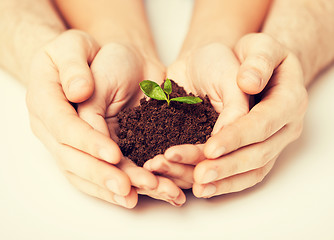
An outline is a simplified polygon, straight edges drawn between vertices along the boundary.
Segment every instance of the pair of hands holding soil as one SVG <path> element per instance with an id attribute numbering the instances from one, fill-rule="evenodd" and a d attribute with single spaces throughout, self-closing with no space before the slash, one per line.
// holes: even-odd
<path id="1" fill-rule="evenodd" d="M 145 194 L 168 202 L 176 206 L 180 206 L 185 203 L 185 195 L 181 189 L 192 188 L 195 196 L 206 198 L 231 192 L 239 191 L 252 186 L 259 182 L 268 174 L 278 156 L 285 146 L 298 137 L 302 128 L 302 121 L 306 108 L 306 93 L 299 63 L 296 57 L 268 35 L 262 34 L 251 34 L 245 36 L 232 48 L 218 42 L 209 43 L 182 53 L 174 63 L 166 69 L 154 55 L 148 56 L 133 46 L 116 42 L 101 46 L 89 35 L 82 31 L 68 30 L 60 35 L 46 46 L 36 55 L 32 64 L 30 84 L 28 88 L 27 100 L 33 132 L 41 139 L 56 158 L 61 169 L 72 184 L 85 193 L 115 204 L 130 208 L 134 207 L 138 200 L 138 194 Z M 124 108 L 137 106 L 143 95 L 139 88 L 139 82 L 147 78 L 160 83 L 167 77 L 172 79 L 187 90 L 201 96 L 207 95 L 219 115 L 211 137 L 205 144 L 173 146 L 164 153 L 146 162 L 143 168 L 137 166 L 131 161 L 123 156 L 116 142 L 117 114 Z M 253 107 L 249 105 L 249 94 L 261 93 L 261 101 Z M 77 109 L 73 108 L 72 103 L 78 103 Z"/>

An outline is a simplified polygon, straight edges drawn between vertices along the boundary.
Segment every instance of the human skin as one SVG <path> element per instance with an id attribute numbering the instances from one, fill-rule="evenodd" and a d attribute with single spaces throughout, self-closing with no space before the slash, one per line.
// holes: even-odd
<path id="1" fill-rule="evenodd" d="M 80 190 L 87 194 L 130 209 L 137 204 L 137 194 L 136 187 L 142 189 L 145 194 L 168 201 L 175 205 L 181 205 L 184 201 L 184 197 L 175 185 L 171 187 L 148 172 L 133 167 L 128 160 L 120 162 L 123 157 L 117 145 L 109 137 L 92 127 L 79 117 L 77 113 L 68 100 L 77 103 L 84 101 L 89 98 L 94 90 L 93 75 L 89 67 L 101 47 L 89 34 L 76 30 L 67 30 L 50 1 L 40 1 L 37 6 L 33 0 L 5 0 L 0 2 L 0 29 L 2 33 L 0 37 L 0 64 L 19 79 L 27 88 L 27 103 L 31 124 L 33 131 L 47 147 L 56 159 L 60 168 L 71 183 Z M 139 179 L 135 178 L 138 174 L 144 176 Z"/>
<path id="2" fill-rule="evenodd" d="M 38 6 L 32 1 L 1 1 L 1 33 L 1 65 L 16 76 L 27 88 L 27 104 L 32 130 L 42 141 L 54 156 L 67 177 L 76 176 L 96 184 L 105 185 L 110 180 L 115 191 L 119 194 L 118 198 L 112 193 L 102 196 L 112 202 L 118 201 L 123 205 L 126 199 L 131 208 L 136 200 L 136 195 L 132 192 L 129 178 L 122 171 L 116 170 L 119 175 L 112 175 L 116 171 L 105 170 L 99 179 L 93 176 L 94 171 L 99 171 L 104 164 L 102 160 L 115 164 L 119 162 L 120 153 L 112 154 L 118 147 L 102 134 L 94 130 L 78 117 L 75 111 L 65 96 L 65 92 L 70 96 L 70 91 L 65 86 L 65 82 L 69 82 L 73 76 L 84 75 L 92 83 L 90 72 L 88 64 L 95 55 L 99 47 L 88 35 L 77 32 L 67 32 L 65 27 L 50 1 L 40 1 Z M 85 100 L 91 94 L 90 89 L 85 88 L 77 102 Z M 95 191 L 91 188 L 86 191 L 91 195 L 102 195 L 101 191 Z M 83 160 L 80 165 L 75 166 L 75 159 L 80 155 Z M 92 145 L 90 141 L 96 142 L 95 149 L 88 147 Z M 92 159 L 92 155 L 101 160 L 96 161 Z M 75 103 L 75 92 L 71 97 Z M 122 188 L 118 186 L 118 181 L 122 182 Z M 67 66 L 72 65 L 70 72 Z M 82 139 L 78 139 L 78 132 Z"/>
<path id="3" fill-rule="evenodd" d="M 245 92 L 251 94 L 261 93 L 261 101 L 251 109 L 249 113 L 214 134 L 205 145 L 190 145 L 173 147 L 166 151 L 164 157 L 172 162 L 196 165 L 193 175 L 194 179 L 193 191 L 196 196 L 206 198 L 231 192 L 241 191 L 252 186 L 261 181 L 269 173 L 281 151 L 301 134 L 307 103 L 307 93 L 306 88 L 318 73 L 334 61 L 334 49 L 332 45 L 334 38 L 334 3 L 330 1 L 316 1 L 304 0 L 292 1 L 282 0 L 274 2 L 261 34 L 248 34 L 241 39 L 233 49 L 241 64 L 237 77 L 238 86 Z M 167 168 L 167 172 L 172 168 Z"/>
<path id="4" fill-rule="evenodd" d="M 139 82 L 145 79 L 153 79 L 158 82 L 162 82 L 165 77 L 165 68 L 158 59 L 147 21 L 142 1 L 134 1 L 131 5 L 119 0 L 109 1 L 79 1 L 75 0 L 63 1 L 57 0 L 57 5 L 68 25 L 73 28 L 79 29 L 93 36 L 102 46 L 91 64 L 91 68 L 95 87 L 94 92 L 90 99 L 78 105 L 78 110 L 79 117 L 86 121 L 90 126 L 117 142 L 117 137 L 115 131 L 117 127 L 116 116 L 123 108 L 138 105 L 143 95 L 139 88 Z M 164 200 L 176 206 L 182 205 L 185 201 L 185 196 L 181 189 L 169 179 L 159 176 L 155 176 L 150 172 L 137 166 L 128 159 L 123 158 L 118 166 L 128 174 L 137 192 L 141 194 L 146 194 L 158 199 Z M 137 182 L 142 181 L 146 179 L 146 183 L 141 185 Z M 150 185 L 151 189 L 146 187 Z M 155 184 L 156 188 L 152 189 Z"/>
<path id="5" fill-rule="evenodd" d="M 247 95 L 241 91 L 237 84 L 236 79 L 240 64 L 237 58 L 233 52 L 233 47 L 240 38 L 247 33 L 259 30 L 265 17 L 271 1 L 260 0 L 251 2 L 242 0 L 234 1 L 225 1 L 215 0 L 205 1 L 199 0 L 195 3 L 193 15 L 189 29 L 178 57 L 174 63 L 168 67 L 167 76 L 176 81 L 188 91 L 192 92 L 201 96 L 208 95 L 213 106 L 219 114 L 218 119 L 214 127 L 214 131 L 217 131 L 224 126 L 230 124 L 249 112 L 249 100 Z M 190 160 L 197 156 L 204 156 L 198 148 L 192 149 L 192 145 L 186 146 L 179 146 L 172 148 L 166 152 L 165 156 L 160 155 L 146 162 L 143 168 L 162 174 L 171 178 L 182 188 L 191 188 L 193 184 L 193 176 L 192 172 L 197 162 L 189 162 L 185 165 L 177 164 L 174 158 L 173 150 L 185 155 L 189 154 Z M 256 9 L 256 11 L 249 11 L 249 9 Z M 179 159 L 181 164 L 184 163 Z"/>

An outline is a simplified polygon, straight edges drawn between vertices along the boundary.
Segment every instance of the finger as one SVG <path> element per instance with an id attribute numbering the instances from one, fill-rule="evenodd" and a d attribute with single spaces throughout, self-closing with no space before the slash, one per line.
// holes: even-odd
<path id="1" fill-rule="evenodd" d="M 216 122 L 212 131 L 211 135 L 213 135 L 220 131 L 224 126 L 231 124 L 237 120 L 239 118 L 245 115 L 249 112 L 249 102 L 248 97 L 242 96 L 241 97 L 241 98 L 235 100 L 237 101 L 226 101 L 222 110 Z"/>
<path id="2" fill-rule="evenodd" d="M 229 177 L 212 183 L 206 184 L 198 184 L 196 182 L 193 186 L 193 192 L 196 197 L 201 198 L 207 198 L 228 193 L 237 192 L 251 187 L 262 181 L 272 168 L 275 162 L 276 158 L 269 162 L 263 167 L 244 173 Z"/>
<path id="3" fill-rule="evenodd" d="M 80 118 L 86 122 L 94 129 L 104 134 L 105 136 L 110 137 L 110 133 L 105 117 L 105 110 L 106 106 L 97 107 L 94 103 L 90 102 L 90 103 L 86 102 L 81 104 L 80 104 L 77 109 L 78 114 Z"/>
<path id="4" fill-rule="evenodd" d="M 61 88 L 57 82 L 51 81 L 46 81 L 44 82 L 36 82 L 32 83 L 40 85 L 31 87 L 36 90 L 39 87 L 46 90 L 44 91 L 32 91 L 27 94 L 27 105 L 31 113 L 35 113 L 50 133 L 52 135 L 56 138 L 58 142 L 72 147 L 87 153 L 99 159 L 115 164 L 119 162 L 122 156 L 121 152 L 117 144 L 108 137 L 98 131 L 94 130 L 90 125 L 78 117 L 77 113 L 64 96 Z M 46 73 L 46 72 L 41 72 L 38 77 L 42 80 Z"/>
<path id="5" fill-rule="evenodd" d="M 70 182 L 73 185 L 82 192 L 89 195 L 108 202 L 125 207 L 130 209 L 135 207 L 138 201 L 138 197 L 137 193 L 135 189 L 131 189 L 131 190 L 127 196 L 120 196 L 111 192 L 104 188 L 86 180 L 79 177 L 72 173 L 68 172 L 65 173 L 65 174 L 67 178 Z"/>
<path id="6" fill-rule="evenodd" d="M 267 84 L 269 80 L 273 74 L 274 69 L 278 67 L 280 63 L 284 61 L 287 56 L 287 51 L 276 41 L 267 35 L 263 34 L 251 34 L 242 38 L 237 45 L 235 49 L 236 54 L 239 59 L 241 63 L 237 78 L 237 82 L 241 90 L 249 94 L 256 94 L 261 92 Z"/>
<path id="7" fill-rule="evenodd" d="M 180 205 L 184 203 L 185 199 L 184 195 L 181 189 L 180 189 L 170 180 L 160 176 L 155 176 L 147 170 L 137 166 L 128 158 L 124 158 L 118 165 L 129 177 L 131 179 L 132 185 L 138 188 L 138 192 L 143 193 L 141 194 L 146 194 L 154 198 L 162 200 L 169 202 L 174 205 Z"/>
<path id="8" fill-rule="evenodd" d="M 166 178 L 160 176 L 156 176 L 158 180 L 158 186 L 156 189 L 152 190 L 138 189 L 138 193 L 147 195 L 153 198 L 169 202 L 170 203 L 175 206 L 180 206 L 184 204 L 186 200 L 186 198 L 182 190 L 175 185 L 172 181 Z"/>
<path id="9" fill-rule="evenodd" d="M 193 184 L 193 183 L 181 180 L 181 179 L 172 178 L 168 178 L 172 181 L 180 188 L 183 189 L 188 189 L 192 188 Z"/>
<path id="10" fill-rule="evenodd" d="M 183 181 L 184 182 L 193 183 L 193 172 L 194 166 L 182 164 L 171 162 L 165 159 L 163 155 L 157 155 L 152 159 L 146 162 L 143 167 L 149 171 L 156 173 L 157 173 L 168 178 L 179 179 Z"/>
<path id="11" fill-rule="evenodd" d="M 128 195 L 131 189 L 131 183 L 129 178 L 123 171 L 119 169 L 115 166 L 100 160 L 94 158 L 80 151 L 74 149 L 67 146 L 63 146 L 60 153 L 58 154 L 58 158 L 61 163 L 62 168 L 80 177 L 101 187 L 106 188 L 115 193 L 119 195 L 124 196 Z"/>
<path id="12" fill-rule="evenodd" d="M 209 138 L 204 147 L 204 153 L 207 158 L 214 159 L 224 154 L 226 154 L 241 147 L 258 142 L 264 141 L 279 130 L 286 124 L 290 122 L 290 117 L 295 114 L 295 108 L 294 103 L 298 104 L 296 100 L 289 99 L 288 95 L 281 94 L 277 90 L 276 93 L 261 100 L 259 104 L 255 105 L 248 114 L 240 118 L 233 123 L 224 127 L 217 133 L 210 138 Z M 283 103 L 287 100 L 287 104 Z"/>
<path id="13" fill-rule="evenodd" d="M 130 179 L 132 185 L 138 188 L 150 190 L 156 189 L 158 185 L 158 181 L 154 175 L 150 172 L 143 168 L 139 167 L 133 162 L 129 159 L 127 158 L 123 158 L 121 162 L 117 165 L 122 171 L 127 174 Z"/>
<path id="14" fill-rule="evenodd" d="M 146 65 L 144 71 L 144 79 L 154 79 L 159 85 L 164 82 L 164 79 L 166 79 L 166 68 L 159 60 L 153 59 L 146 59 Z"/>
<path id="15" fill-rule="evenodd" d="M 237 150 L 220 158 L 212 160 L 207 160 L 200 163 L 195 167 L 194 174 L 194 181 L 200 184 L 204 184 L 226 178 L 238 174 L 262 167 L 281 152 L 287 145 L 295 139 L 295 133 L 287 127 L 285 127 L 265 141 L 247 146 Z"/>
<path id="16" fill-rule="evenodd" d="M 91 66 L 92 71 L 95 81 L 95 90 L 93 96 L 88 100 L 78 106 L 78 110 L 79 116 L 91 125 L 91 126 L 107 135 L 114 137 L 113 129 L 109 129 L 106 120 L 114 117 L 126 106 L 130 106 L 137 105 L 142 95 L 138 84 L 134 84 L 141 78 L 142 74 L 150 79 L 162 80 L 164 75 L 164 68 L 161 67 L 158 61 L 148 60 L 144 67 L 137 64 L 137 59 L 138 60 L 134 53 L 124 46 L 117 44 L 109 44 L 103 47 L 96 56 Z M 132 73 L 137 70 L 143 70 L 145 73 L 137 72 L 138 75 Z M 128 62 L 130 64 L 123 64 Z"/>
<path id="17" fill-rule="evenodd" d="M 213 128 L 212 134 L 214 134 L 220 130 L 223 126 L 235 121 L 235 120 L 249 111 L 249 104 L 248 95 L 241 91 L 236 82 L 236 77 L 239 67 L 239 63 L 232 51 L 230 49 L 223 46 L 216 45 L 212 45 L 206 49 L 207 53 L 211 53 L 213 58 L 211 58 L 210 66 L 206 69 L 202 69 L 202 73 L 199 78 L 193 78 L 194 85 L 202 89 L 202 93 L 207 93 L 214 108 L 220 115 Z M 211 71 L 207 71 L 208 68 L 213 70 Z"/>
<path id="18" fill-rule="evenodd" d="M 122 196 L 128 195 L 131 189 L 131 183 L 127 175 L 116 167 L 107 163 L 94 158 L 87 154 L 67 146 L 58 143 L 37 118 L 31 115 L 31 127 L 36 135 L 46 146 L 57 159 L 59 167 L 64 171 L 71 172 L 81 178 L 103 188 L 106 188 L 115 193 Z"/>
<path id="19" fill-rule="evenodd" d="M 86 33 L 76 30 L 70 30 L 61 35 L 60 37 L 45 49 L 46 53 L 52 60 L 59 73 L 59 77 L 62 87 L 67 99 L 72 102 L 78 103 L 87 100 L 92 94 L 94 90 L 94 83 L 92 74 L 89 65 L 100 48 L 99 47 L 96 41 Z"/>
<path id="20" fill-rule="evenodd" d="M 204 145 L 202 144 L 193 145 L 191 144 L 183 144 L 185 145 L 181 145 L 173 146 L 167 149 L 163 155 L 165 159 L 171 162 L 179 163 L 184 164 L 195 165 L 200 162 L 204 160 L 205 158 L 203 151 Z"/>

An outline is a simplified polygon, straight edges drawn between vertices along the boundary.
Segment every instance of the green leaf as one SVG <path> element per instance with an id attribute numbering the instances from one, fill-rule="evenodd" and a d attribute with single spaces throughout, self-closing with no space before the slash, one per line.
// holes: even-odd
<path id="1" fill-rule="evenodd" d="M 147 96 L 153 99 L 160 100 L 167 100 L 166 94 L 164 92 L 159 85 L 155 82 L 149 80 L 145 80 L 139 83 L 141 89 L 144 93 Z"/>
<path id="2" fill-rule="evenodd" d="M 165 81 L 164 85 L 164 89 L 163 89 L 165 93 L 169 94 L 167 95 L 171 94 L 172 90 L 172 85 L 170 79 L 167 78 Z"/>
<path id="3" fill-rule="evenodd" d="M 202 102 L 202 99 L 198 97 L 188 96 L 184 97 L 180 97 L 169 99 L 172 101 L 182 102 L 185 103 L 190 104 L 194 104 Z"/>

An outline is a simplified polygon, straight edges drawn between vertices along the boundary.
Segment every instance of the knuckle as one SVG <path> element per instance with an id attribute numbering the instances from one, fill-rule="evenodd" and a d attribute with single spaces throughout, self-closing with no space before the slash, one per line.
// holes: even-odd
<path id="1" fill-rule="evenodd" d="M 303 122 L 302 122 L 298 124 L 297 125 L 295 132 L 295 136 L 294 140 L 298 139 L 301 135 L 303 130 Z"/>
<path id="2" fill-rule="evenodd" d="M 269 35 L 264 33 L 260 33 L 258 36 L 261 40 L 262 41 L 262 45 L 263 45 L 271 49 L 282 49 L 283 47 L 278 41 Z"/>
<path id="3" fill-rule="evenodd" d="M 266 174 L 265 167 L 261 167 L 261 168 L 255 170 L 254 173 L 255 176 L 253 177 L 255 178 L 254 185 L 262 181 L 264 178 Z"/>
<path id="4" fill-rule="evenodd" d="M 233 124 L 229 126 L 229 130 L 230 134 L 225 134 L 225 139 L 224 141 L 233 143 L 233 149 L 237 149 L 241 147 L 243 143 L 241 134 L 240 130 L 242 130 L 242 126 L 241 126 L 238 124 Z"/>
<path id="5" fill-rule="evenodd" d="M 230 179 L 225 179 L 227 180 L 222 180 L 221 184 L 222 183 L 221 189 L 223 193 L 228 193 L 232 191 L 233 189 L 233 185 L 234 185 L 232 180 Z"/>
<path id="6" fill-rule="evenodd" d="M 240 167 L 241 169 L 240 162 L 241 161 L 234 161 L 230 164 L 229 168 L 226 169 L 226 176 L 231 176 L 240 172 Z"/>
<path id="7" fill-rule="evenodd" d="M 306 89 L 305 88 L 301 88 L 299 105 L 299 113 L 303 115 L 304 115 L 307 109 L 308 105 L 308 94 Z"/>
<path id="8" fill-rule="evenodd" d="M 43 47 L 44 52 L 48 55 L 53 57 L 52 59 L 57 62 L 57 56 L 60 56 L 60 54 L 67 54 L 75 52 L 81 52 L 85 49 L 87 49 L 84 51 L 90 50 L 88 49 L 93 49 L 95 45 L 97 45 L 94 41 L 94 39 L 88 34 L 80 30 L 72 29 L 70 29 L 61 34 L 61 35 Z M 85 48 L 81 48 L 83 47 L 81 46 L 85 46 Z M 72 54 L 73 57 L 76 54 Z"/>
<path id="9" fill-rule="evenodd" d="M 241 49 L 243 49 L 243 47 L 249 45 L 247 44 L 251 44 L 255 41 L 256 41 L 259 35 L 255 33 L 252 33 L 248 34 L 242 37 L 238 42 L 236 46 L 237 51 Z"/>
<path id="10" fill-rule="evenodd" d="M 72 29 L 65 31 L 61 36 L 60 34 L 60 39 L 67 42 L 70 41 L 74 43 L 81 44 L 79 43 L 84 43 L 86 39 L 90 37 L 86 32 L 76 29 Z"/>
<path id="11" fill-rule="evenodd" d="M 273 67 L 273 63 L 268 54 L 264 51 L 261 52 L 261 53 L 255 56 L 254 57 L 254 63 L 253 70 L 257 71 L 258 72 L 263 74 L 267 72 L 269 70 L 273 70 L 274 66 Z"/>
<path id="12" fill-rule="evenodd" d="M 262 137 L 261 139 L 262 141 L 266 139 L 272 135 L 273 133 L 273 124 L 270 119 L 266 118 L 268 119 L 263 119 L 262 122 Z"/>
<path id="13" fill-rule="evenodd" d="M 263 148 L 257 149 L 256 154 L 256 161 L 258 162 L 257 167 L 262 167 L 264 166 L 271 160 L 272 156 L 272 151 L 271 151 L 265 147 L 261 147 Z M 255 162 L 255 159 L 254 160 Z"/>
<path id="14" fill-rule="evenodd" d="M 159 166 L 159 171 L 160 173 L 165 175 L 169 175 L 171 174 L 171 170 L 167 163 L 166 164 L 166 160 L 163 160 L 158 163 L 160 163 Z"/>
<path id="15" fill-rule="evenodd" d="M 84 62 L 78 59 L 74 58 L 70 58 L 65 61 L 61 62 L 58 63 L 59 75 L 59 79 L 61 83 L 64 90 L 69 89 L 71 82 L 80 76 L 84 76 L 89 73 L 87 70 L 88 65 Z"/>
<path id="16" fill-rule="evenodd" d="M 297 124 L 294 124 L 293 128 L 294 128 L 292 132 L 291 141 L 295 141 L 296 140 L 301 136 L 303 129 L 303 121 L 300 121 L 302 122 L 298 122 Z"/>
<path id="17" fill-rule="evenodd" d="M 217 163 L 209 168 L 210 169 L 212 169 L 218 172 L 219 174 L 219 178 L 222 179 L 227 178 L 234 175 L 239 173 L 241 171 L 242 165 L 241 161 L 233 159 L 235 160 L 229 159 L 232 161 L 226 161 L 224 165 L 220 164 Z"/>

